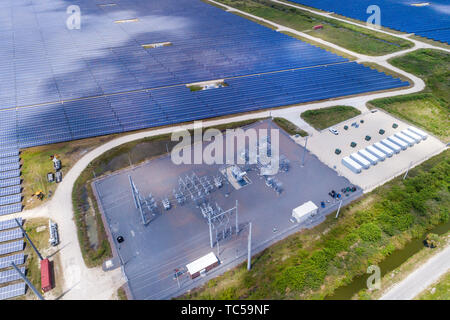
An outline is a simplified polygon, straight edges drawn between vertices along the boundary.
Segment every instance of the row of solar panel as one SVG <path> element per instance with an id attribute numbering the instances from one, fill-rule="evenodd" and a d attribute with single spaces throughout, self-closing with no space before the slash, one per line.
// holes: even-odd
<path id="1" fill-rule="evenodd" d="M 12 269 L 1 272 L 0 273 L 0 284 L 1 284 L 14 281 L 21 279 L 21 277 L 15 269 Z M 25 272 L 25 267 L 21 267 L 19 268 L 23 275 Z"/>
<path id="2" fill-rule="evenodd" d="M 9 219 L 11 220 L 0 221 L 0 231 L 2 231 L 10 229 L 15 228 L 18 226 L 16 220 L 14 219 Z M 20 225 L 22 225 L 22 219 L 23 218 L 20 217 L 16 218 Z"/>
<path id="3" fill-rule="evenodd" d="M 330 98 L 364 92 L 394 88 L 409 85 L 404 82 L 355 63 L 345 63 L 334 65 L 267 74 L 226 80 L 230 87 L 192 92 L 184 86 L 179 86 L 143 92 L 137 92 L 92 99 L 74 101 L 69 103 L 41 106 L 30 108 L 19 108 L 17 112 L 17 125 L 18 139 L 22 148 L 35 145 L 64 141 L 80 138 L 186 121 L 277 106 Z M 54 124 L 52 130 L 48 131 L 49 120 Z"/>
<path id="4" fill-rule="evenodd" d="M 0 206 L 0 216 L 4 215 L 17 213 L 22 211 L 22 203 L 13 203 L 15 204 Z"/>
<path id="5" fill-rule="evenodd" d="M 21 229 L 20 228 L 16 228 L 16 229 L 7 230 L 2 232 L 0 232 L 0 242 L 5 242 L 14 240 L 18 239 L 23 238 L 23 233 Z"/>
<path id="6" fill-rule="evenodd" d="M 22 251 L 24 247 L 24 242 L 23 240 L 19 240 L 19 241 L 10 242 L 2 244 L 0 242 L 0 255 L 4 255 L 19 251 Z"/>
<path id="7" fill-rule="evenodd" d="M 336 1 L 334 0 L 292 0 L 290 1 L 332 12 L 366 22 L 369 17 L 367 10 L 369 6 L 374 4 L 378 5 L 382 13 L 382 17 L 381 22 L 383 26 L 387 27 L 408 33 L 415 33 L 421 36 L 450 44 L 450 16 L 444 8 L 448 4 L 448 0 L 435 0 L 424 5 L 420 6 L 413 6 L 414 1 L 392 0 L 379 0 L 375 3 L 371 0 L 360 0 L 356 2 L 349 0 Z"/>
<path id="8" fill-rule="evenodd" d="M 25 260 L 25 256 L 23 252 L 21 253 L 15 254 L 3 257 L 0 257 L 0 269 L 2 269 L 10 267 L 12 262 L 17 265 L 19 265 L 24 264 Z"/>
<path id="9" fill-rule="evenodd" d="M 11 298 L 22 295 L 24 295 L 26 291 L 26 284 L 23 282 L 19 283 L 18 283 L 2 287 L 0 287 L 0 300 L 3 300 Z"/>

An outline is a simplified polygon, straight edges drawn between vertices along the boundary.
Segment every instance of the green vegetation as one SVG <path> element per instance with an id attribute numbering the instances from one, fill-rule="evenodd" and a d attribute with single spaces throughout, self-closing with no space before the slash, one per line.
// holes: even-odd
<path id="1" fill-rule="evenodd" d="M 426 84 L 426 89 L 420 93 L 381 99 L 374 100 L 369 103 L 369 106 L 383 109 L 389 112 L 431 132 L 446 142 L 450 142 L 450 123 L 449 119 L 450 93 L 450 54 L 435 50 L 425 49 L 421 49 L 391 60 L 390 63 L 397 67 L 401 68 L 422 78 Z"/>
<path id="2" fill-rule="evenodd" d="M 191 85 L 193 86 L 189 86 L 189 89 L 194 92 L 196 91 L 200 91 L 204 88 L 202 86 L 196 85 Z"/>
<path id="3" fill-rule="evenodd" d="M 447 272 L 439 281 L 438 283 L 433 285 L 422 293 L 415 299 L 424 300 L 450 300 L 450 272 Z"/>
<path id="4" fill-rule="evenodd" d="M 123 287 L 120 287 L 117 291 L 118 300 L 128 300 L 126 294 L 126 293 Z"/>
<path id="5" fill-rule="evenodd" d="M 365 273 L 368 265 L 377 264 L 395 250 L 401 248 L 413 238 L 421 235 L 432 227 L 449 219 L 450 203 L 449 180 L 450 164 L 449 151 L 446 151 L 411 170 L 408 179 L 397 178 L 376 189 L 359 200 L 342 209 L 339 219 L 335 219 L 333 214 L 329 215 L 326 221 L 312 229 L 299 232 L 273 245 L 254 257 L 252 271 L 246 272 L 246 262 L 211 281 L 181 298 L 189 299 L 321 299 L 330 294 L 338 287 L 347 284 L 356 276 Z"/>
<path id="6" fill-rule="evenodd" d="M 303 10 L 290 7 L 281 4 L 277 4 L 267 0 L 217 0 L 222 3 L 251 14 L 311 35 L 341 46 L 358 53 L 370 55 L 382 55 L 402 50 L 406 48 L 412 47 L 412 43 L 408 41 L 392 36 L 380 33 L 357 26 L 320 16 Z M 313 31 L 313 27 L 320 24 L 323 25 L 323 29 Z"/>
<path id="7" fill-rule="evenodd" d="M 299 128 L 294 124 L 288 120 L 284 118 L 275 117 L 273 120 L 276 124 L 284 130 L 290 135 L 296 135 L 298 134 L 303 137 L 307 136 L 308 134 L 307 132 Z"/>
<path id="8" fill-rule="evenodd" d="M 111 256 L 111 248 L 104 227 L 102 218 L 91 184 L 92 180 L 101 176 L 130 166 L 139 164 L 145 161 L 164 154 L 178 143 L 171 140 L 170 135 L 161 135 L 141 139 L 123 144 L 108 151 L 92 161 L 80 175 L 74 185 L 72 197 L 75 221 L 77 228 L 78 238 L 83 258 L 88 267 L 93 267 L 101 265 L 104 260 Z M 89 214 L 94 214 L 97 233 L 97 245 L 93 245 L 87 231 L 88 227 L 86 219 Z M 248 125 L 262 119 L 253 119 L 244 121 L 228 123 L 214 127 L 220 130 L 231 129 Z"/>
<path id="9" fill-rule="evenodd" d="M 361 114 L 359 110 L 353 107 L 347 106 L 334 106 L 331 107 L 313 110 L 309 110 L 302 113 L 301 117 L 312 126 L 318 130 L 322 130 L 329 127 L 341 122 L 349 119 Z"/>
<path id="10" fill-rule="evenodd" d="M 21 152 L 21 158 L 23 163 L 22 170 L 24 204 L 26 209 L 30 209 L 43 203 L 31 195 L 41 190 L 45 194 L 44 202 L 48 200 L 50 196 L 55 190 L 57 186 L 56 183 L 48 183 L 45 175 L 49 172 L 54 172 L 53 163 L 50 158 L 51 155 L 57 154 L 62 163 L 62 168 L 63 176 L 81 156 L 91 150 L 98 145 L 106 142 L 116 137 L 118 135 L 112 135 L 105 137 L 99 137 L 75 141 L 35 147 L 26 149 Z"/>

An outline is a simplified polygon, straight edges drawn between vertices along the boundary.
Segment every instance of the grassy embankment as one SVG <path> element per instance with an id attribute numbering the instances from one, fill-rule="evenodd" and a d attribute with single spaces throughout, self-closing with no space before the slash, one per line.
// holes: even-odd
<path id="1" fill-rule="evenodd" d="M 445 142 L 450 142 L 450 123 L 449 119 L 450 103 L 450 54 L 435 50 L 425 49 L 421 49 L 390 60 L 390 63 L 397 67 L 421 77 L 426 82 L 426 87 L 424 91 L 420 93 L 380 99 L 374 100 L 369 103 L 369 107 L 375 107 L 383 109 L 394 115 L 404 119 L 415 125 L 429 131 Z"/>
<path id="2" fill-rule="evenodd" d="M 91 162 L 78 178 L 75 182 L 72 197 L 75 221 L 77 228 L 78 238 L 85 263 L 89 267 L 101 265 L 104 260 L 111 256 L 111 248 L 103 224 L 99 208 L 91 186 L 92 179 L 127 167 L 131 165 L 136 165 L 152 158 L 160 156 L 164 154 L 178 143 L 171 141 L 170 135 L 160 135 L 146 138 L 126 143 L 110 150 L 106 152 Z M 86 218 L 88 214 L 94 215 L 97 232 L 97 246 L 93 246 L 87 230 L 88 226 L 86 222 Z M 228 123 L 223 125 L 215 126 L 216 129 L 223 130 L 241 127 L 255 122 L 261 119 L 253 119 L 245 121 Z"/>
<path id="3" fill-rule="evenodd" d="M 57 154 L 62 163 L 63 179 L 65 174 L 82 155 L 88 152 L 100 144 L 102 144 L 114 138 L 119 135 L 109 135 L 111 136 L 100 137 L 42 146 L 34 147 L 26 149 L 21 152 L 21 157 L 23 164 L 22 168 L 23 192 L 25 209 L 30 209 L 39 205 L 48 200 L 50 195 L 55 193 L 57 184 L 47 182 L 46 175 L 49 172 L 54 172 L 53 163 L 50 158 L 51 155 Z M 32 197 L 32 194 L 41 190 L 45 196 L 43 201 L 38 200 L 36 197 Z"/>
<path id="4" fill-rule="evenodd" d="M 299 232 L 266 249 L 254 257 L 252 270 L 247 272 L 245 263 L 208 282 L 202 287 L 182 297 L 188 299 L 320 299 L 332 293 L 337 287 L 347 284 L 356 276 L 365 273 L 368 265 L 377 264 L 397 249 L 401 248 L 413 238 L 418 236 L 435 225 L 448 220 L 450 204 L 450 166 L 449 151 L 432 158 L 410 171 L 408 179 L 397 178 L 376 189 L 359 200 L 342 209 L 339 219 L 335 219 L 333 214 L 329 215 L 325 222 L 312 229 Z"/>
<path id="5" fill-rule="evenodd" d="M 364 289 L 357 293 L 353 298 L 354 299 L 377 300 L 384 294 L 394 285 L 400 282 L 408 276 L 412 272 L 427 261 L 436 254 L 446 247 L 450 242 L 450 233 L 448 232 L 440 236 L 436 248 L 423 247 L 420 251 L 410 257 L 403 263 L 399 267 L 384 275 L 381 280 L 381 287 L 379 290 L 371 291 Z"/>
<path id="6" fill-rule="evenodd" d="M 306 111 L 301 114 L 301 118 L 318 130 L 322 130 L 341 122 L 349 119 L 361 114 L 359 110 L 353 107 L 347 106 L 332 106 L 334 107 L 323 108 L 314 110 L 310 110 Z"/>
<path id="7" fill-rule="evenodd" d="M 442 276 L 436 284 L 434 284 L 428 288 L 415 299 L 422 300 L 450 300 L 450 272 L 448 272 L 443 276 Z"/>
<path id="8" fill-rule="evenodd" d="M 338 45 L 358 53 L 370 55 L 382 55 L 410 48 L 413 44 L 409 41 L 353 25 L 317 15 L 306 11 L 271 2 L 267 0 L 217 0 L 222 3 L 251 14 L 274 22 L 282 25 Z M 313 30 L 313 26 L 323 24 L 323 29 Z"/>
<path id="9" fill-rule="evenodd" d="M 278 126 L 284 130 L 290 135 L 297 135 L 297 134 L 303 137 L 307 136 L 308 134 L 307 132 L 299 128 L 294 124 L 288 120 L 284 118 L 275 117 L 273 120 Z"/>

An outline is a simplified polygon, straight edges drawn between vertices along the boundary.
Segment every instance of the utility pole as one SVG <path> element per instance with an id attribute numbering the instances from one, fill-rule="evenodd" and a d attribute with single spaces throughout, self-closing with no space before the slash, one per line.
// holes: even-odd
<path id="1" fill-rule="evenodd" d="M 139 208 L 138 203 L 136 197 L 136 192 L 134 184 L 130 175 L 128 176 L 129 178 L 130 185 L 132 192 L 132 194 L 136 209 L 138 209 Z"/>
<path id="2" fill-rule="evenodd" d="M 238 200 L 236 200 L 236 224 L 235 222 L 236 226 L 236 236 L 239 232 L 238 217 Z"/>
<path id="3" fill-rule="evenodd" d="M 339 203 L 339 205 L 336 216 L 335 217 L 335 218 L 339 218 L 338 217 L 342 203 L 342 198 Z"/>
<path id="4" fill-rule="evenodd" d="M 15 221 L 19 228 L 21 229 L 25 236 L 28 241 L 37 254 L 40 260 L 43 260 L 43 258 L 42 256 L 30 238 L 26 232 L 23 228 L 19 221 L 15 217 Z"/>
<path id="5" fill-rule="evenodd" d="M 45 300 L 41 294 L 39 292 L 27 278 L 14 263 L 15 262 L 11 262 L 11 265 L 16 271 L 19 275 L 27 284 L 33 291 L 40 300 Z"/>
<path id="6" fill-rule="evenodd" d="M 411 161 L 406 172 L 403 178 L 403 180 L 405 180 L 407 176 L 412 165 L 412 163 Z"/>
<path id="7" fill-rule="evenodd" d="M 248 259 L 247 270 L 250 270 L 251 268 L 251 246 L 252 228 L 252 224 L 250 221 L 249 226 L 248 244 Z"/>
<path id="8" fill-rule="evenodd" d="M 305 144 L 304 149 L 304 150 L 302 158 L 302 162 L 301 167 L 305 166 L 304 165 L 304 161 L 305 159 L 306 149 L 308 140 L 308 136 L 306 136 Z"/>

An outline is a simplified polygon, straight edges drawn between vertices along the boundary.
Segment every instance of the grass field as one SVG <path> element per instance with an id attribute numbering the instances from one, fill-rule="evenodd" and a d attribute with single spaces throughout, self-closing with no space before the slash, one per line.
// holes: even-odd
<path id="1" fill-rule="evenodd" d="M 303 119 L 317 130 L 322 130 L 341 122 L 350 119 L 362 113 L 358 109 L 348 106 L 334 106 L 332 107 L 324 108 L 313 110 L 307 110 L 301 114 L 301 118 Z"/>
<path id="2" fill-rule="evenodd" d="M 62 163 L 62 168 L 63 176 L 81 156 L 101 144 L 113 139 L 117 135 L 111 135 L 106 137 L 99 137 L 75 141 L 36 147 L 26 149 L 21 152 L 21 157 L 23 164 L 22 168 L 23 190 L 25 209 L 30 209 L 39 205 L 48 200 L 55 191 L 57 186 L 56 184 L 47 182 L 46 175 L 49 172 L 54 172 L 53 163 L 49 156 L 57 154 Z M 41 201 L 31 195 L 41 190 L 45 195 L 45 199 Z"/>
<path id="3" fill-rule="evenodd" d="M 289 134 L 292 135 L 296 135 L 298 134 L 303 137 L 307 136 L 308 134 L 307 132 L 299 128 L 294 124 L 288 120 L 284 118 L 279 118 L 277 117 L 273 119 L 274 122 Z"/>
<path id="4" fill-rule="evenodd" d="M 408 179 L 397 178 L 376 189 L 359 200 L 342 209 L 339 219 L 335 219 L 333 214 L 329 215 L 325 222 L 312 229 L 299 232 L 275 244 L 253 258 L 252 270 L 246 272 L 246 262 L 210 281 L 203 286 L 182 297 L 184 299 L 321 299 L 330 294 L 338 287 L 347 284 L 356 276 L 365 273 L 368 265 L 377 264 L 397 249 L 401 248 L 413 238 L 428 230 L 434 225 L 448 221 L 450 204 L 449 180 L 450 164 L 449 152 L 447 151 L 411 170 Z"/>
<path id="5" fill-rule="evenodd" d="M 235 8 L 254 15 L 311 35 L 322 39 L 359 53 L 370 55 L 382 55 L 402 50 L 412 46 L 411 42 L 395 37 L 373 31 L 357 26 L 313 14 L 306 11 L 271 2 L 266 0 L 219 0 L 217 1 Z M 321 24 L 325 27 L 320 30 L 313 30 L 313 26 Z"/>
<path id="6" fill-rule="evenodd" d="M 449 118 L 450 104 L 450 54 L 435 50 L 421 49 L 391 60 L 390 62 L 395 66 L 421 77 L 426 82 L 426 89 L 421 93 L 395 97 L 374 100 L 369 103 L 369 107 L 375 107 L 384 109 L 389 112 L 414 124 L 425 129 L 434 134 L 445 142 L 450 142 L 450 122 Z"/>
<path id="7" fill-rule="evenodd" d="M 450 272 L 447 272 L 439 281 L 439 282 L 431 286 L 416 298 L 416 299 L 421 300 L 450 300 Z"/>

